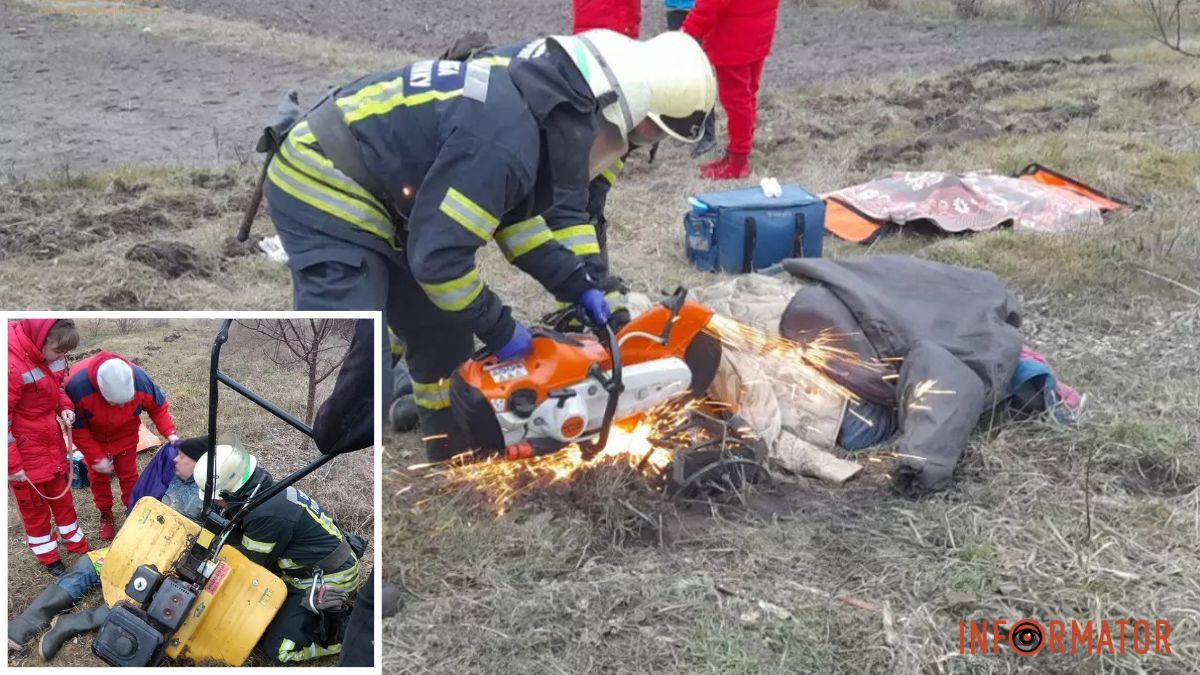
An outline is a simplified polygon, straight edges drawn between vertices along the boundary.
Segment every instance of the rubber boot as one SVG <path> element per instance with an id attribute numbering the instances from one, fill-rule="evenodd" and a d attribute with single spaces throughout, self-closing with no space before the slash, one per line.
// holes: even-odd
<path id="1" fill-rule="evenodd" d="M 418 427 L 418 410 L 412 395 L 408 394 L 397 398 L 393 401 L 389 412 L 389 416 L 393 430 L 397 432 L 409 432 Z"/>
<path id="2" fill-rule="evenodd" d="M 749 155 L 740 153 L 729 153 L 724 164 L 709 169 L 702 168 L 701 177 L 713 180 L 726 180 L 743 179 L 750 176 L 751 168 L 748 159 Z"/>
<path id="3" fill-rule="evenodd" d="M 115 522 L 113 513 L 111 508 L 100 512 L 100 519 L 99 535 L 102 541 L 111 541 L 115 533 Z"/>
<path id="4" fill-rule="evenodd" d="M 43 635 L 39 643 L 39 653 L 43 660 L 50 660 L 57 654 L 66 641 L 78 635 L 98 629 L 109 614 L 110 609 L 105 603 L 97 607 L 55 617 L 51 623 L 50 630 Z"/>
<path id="5" fill-rule="evenodd" d="M 8 643 L 11 651 L 23 650 L 35 636 L 51 622 L 52 618 L 73 606 L 75 601 L 68 592 L 56 584 L 52 584 L 45 589 L 23 612 L 8 622 Z"/>
<path id="6" fill-rule="evenodd" d="M 716 123 L 716 113 L 715 110 L 705 118 L 703 135 L 699 141 L 691 147 L 691 157 L 698 158 L 706 154 L 715 148 L 717 142 L 715 125 Z"/>

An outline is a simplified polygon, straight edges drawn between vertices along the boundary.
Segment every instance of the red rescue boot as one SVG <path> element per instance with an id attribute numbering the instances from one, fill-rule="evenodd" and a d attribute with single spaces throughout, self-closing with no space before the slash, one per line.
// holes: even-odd
<path id="1" fill-rule="evenodd" d="M 701 165 L 700 172 L 702 178 L 710 178 L 713 173 L 720 170 L 728 163 L 729 159 L 728 154 L 723 154 L 719 159 Z"/>
<path id="2" fill-rule="evenodd" d="M 115 527 L 114 516 L 111 509 L 100 511 L 100 521 L 99 534 L 101 539 L 105 541 L 111 541 L 115 533 Z"/>
<path id="3" fill-rule="evenodd" d="M 748 159 L 748 154 L 730 153 L 720 162 L 702 166 L 701 173 L 702 178 L 713 180 L 724 180 L 743 179 L 750 176 L 751 168 Z"/>

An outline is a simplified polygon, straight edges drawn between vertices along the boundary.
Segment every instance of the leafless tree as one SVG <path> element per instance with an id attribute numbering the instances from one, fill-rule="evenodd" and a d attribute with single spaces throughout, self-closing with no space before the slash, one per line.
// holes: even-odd
<path id="1" fill-rule="evenodd" d="M 1196 25 L 1193 13 L 1200 9 L 1200 0 L 1135 0 L 1138 7 L 1151 23 L 1151 34 L 1154 39 L 1171 49 L 1186 56 L 1200 58 L 1200 51 L 1190 50 L 1184 46 L 1189 28 Z"/>
<path id="2" fill-rule="evenodd" d="M 978 17 L 982 12 L 983 0 L 950 0 L 953 6 L 957 16 L 964 19 L 970 19 Z"/>
<path id="3" fill-rule="evenodd" d="M 132 332 L 140 326 L 141 320 L 134 318 L 120 318 L 114 320 L 114 325 L 118 334 L 122 335 L 126 335 Z"/>
<path id="4" fill-rule="evenodd" d="M 260 320 L 238 323 L 243 327 L 267 339 L 263 351 L 267 358 L 277 365 L 288 367 L 299 367 L 306 373 L 307 383 L 306 410 L 304 420 L 306 424 L 311 424 L 315 413 L 317 387 L 337 371 L 344 359 L 347 344 L 345 323 L 353 326 L 353 321 L 329 319 L 308 319 L 304 320 Z"/>
<path id="5" fill-rule="evenodd" d="M 1044 22 L 1053 25 L 1069 23 L 1085 11 L 1093 4 L 1092 0 L 1026 0 L 1027 4 L 1034 14 Z"/>

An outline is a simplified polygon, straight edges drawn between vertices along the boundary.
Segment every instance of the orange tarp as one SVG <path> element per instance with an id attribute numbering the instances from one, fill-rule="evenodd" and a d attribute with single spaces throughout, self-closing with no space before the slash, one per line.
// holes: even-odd
<path id="1" fill-rule="evenodd" d="M 143 422 L 139 426 L 139 435 L 137 447 L 138 452 L 159 447 L 163 442 L 157 435 L 149 430 Z M 64 433 L 64 441 L 68 440 Z M 72 446 L 71 450 L 74 451 L 76 448 Z"/>

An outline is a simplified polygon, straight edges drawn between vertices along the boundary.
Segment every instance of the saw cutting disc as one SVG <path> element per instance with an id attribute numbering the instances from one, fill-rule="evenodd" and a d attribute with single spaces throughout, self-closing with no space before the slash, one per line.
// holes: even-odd
<path id="1" fill-rule="evenodd" d="M 719 340 L 714 336 L 706 332 L 699 332 L 685 351 L 684 360 L 692 374 L 691 391 L 693 396 L 702 397 L 714 379 L 721 362 L 722 346 Z"/>

